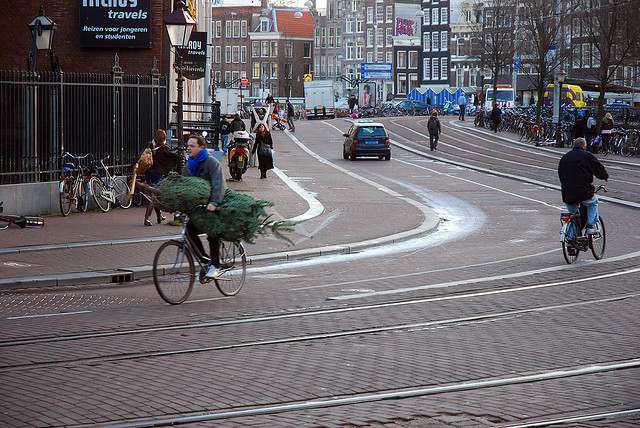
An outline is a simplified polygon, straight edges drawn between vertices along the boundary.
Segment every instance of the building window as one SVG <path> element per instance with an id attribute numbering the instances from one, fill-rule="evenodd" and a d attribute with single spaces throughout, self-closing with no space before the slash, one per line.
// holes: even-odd
<path id="1" fill-rule="evenodd" d="M 583 43 L 582 46 L 582 67 L 585 68 L 589 68 L 590 66 L 591 51 L 589 43 Z"/>
<path id="2" fill-rule="evenodd" d="M 267 41 L 262 41 L 261 44 L 261 56 L 264 57 L 268 57 L 269 55 L 269 42 Z"/>
<path id="3" fill-rule="evenodd" d="M 289 41 L 285 41 L 285 50 L 284 54 L 286 58 L 293 58 L 293 42 Z"/>
<path id="4" fill-rule="evenodd" d="M 336 31 L 336 45 L 337 47 L 341 47 L 342 45 L 342 30 L 341 28 L 337 28 Z"/>
<path id="5" fill-rule="evenodd" d="M 364 28 L 364 21 L 361 19 L 357 19 L 356 22 L 356 26 L 355 31 L 358 33 L 362 33 Z"/>
<path id="6" fill-rule="evenodd" d="M 439 80 L 439 59 L 437 58 L 433 58 L 432 61 L 432 80 Z"/>
<path id="7" fill-rule="evenodd" d="M 228 20 L 225 23 L 226 38 L 231 38 L 232 30 L 232 22 Z"/>
<path id="8" fill-rule="evenodd" d="M 456 51 L 456 55 L 461 56 L 463 51 L 464 44 L 465 42 L 463 38 L 458 38 L 457 40 Z"/>
<path id="9" fill-rule="evenodd" d="M 417 51 L 409 51 L 408 54 L 408 67 L 410 68 L 417 69 L 418 67 L 419 56 Z"/>
<path id="10" fill-rule="evenodd" d="M 382 30 L 383 29 L 376 29 L 376 46 L 379 47 L 384 47 L 384 34 Z"/>
<path id="11" fill-rule="evenodd" d="M 324 77 L 325 77 L 326 73 L 326 56 L 322 56 L 321 59 L 321 66 L 320 64 L 321 76 Z"/>
<path id="12" fill-rule="evenodd" d="M 385 29 L 386 33 L 386 46 L 391 47 L 393 46 L 393 28 L 389 27 Z"/>
<path id="13" fill-rule="evenodd" d="M 356 54 L 356 59 L 363 59 L 364 47 L 362 43 L 357 43 L 355 52 Z"/>
<path id="14" fill-rule="evenodd" d="M 367 21 L 365 21 L 369 24 L 372 24 L 373 22 L 374 12 L 372 7 L 368 7 L 367 9 L 367 13 L 366 17 Z"/>
<path id="15" fill-rule="evenodd" d="M 437 8 L 435 8 L 431 10 L 432 14 L 431 24 L 434 25 L 440 24 L 439 23 L 439 9 Z"/>
<path id="16" fill-rule="evenodd" d="M 406 94 L 407 92 L 407 79 L 406 74 L 402 73 L 398 73 L 397 76 L 397 93 L 400 94 Z"/>
<path id="17" fill-rule="evenodd" d="M 271 41 L 270 44 L 270 56 L 273 57 L 277 57 L 278 55 L 278 42 L 276 41 Z"/>
<path id="18" fill-rule="evenodd" d="M 221 63 L 221 46 L 215 46 L 214 53 L 214 59 L 215 63 Z"/>
<path id="19" fill-rule="evenodd" d="M 278 78 L 278 64 L 276 63 L 271 63 L 270 73 L 270 77 L 273 78 Z"/>
<path id="20" fill-rule="evenodd" d="M 285 78 L 291 79 L 293 70 L 292 65 L 291 63 L 285 63 L 284 68 L 285 66 Z"/>
<path id="21" fill-rule="evenodd" d="M 231 46 L 226 46 L 225 49 L 225 63 L 231 63 L 231 60 L 232 50 Z"/>
<path id="22" fill-rule="evenodd" d="M 239 63 L 240 61 L 240 47 L 238 46 L 233 46 L 232 49 L 232 63 Z"/>
<path id="23" fill-rule="evenodd" d="M 321 45 L 324 49 L 326 46 L 326 29 L 327 28 L 323 27 L 321 29 Z"/>
<path id="24" fill-rule="evenodd" d="M 441 44 L 440 42 L 441 47 L 441 51 L 447 51 L 448 49 L 448 32 L 446 31 L 442 31 L 440 37 Z"/>
<path id="25" fill-rule="evenodd" d="M 242 20 L 241 23 L 241 36 L 242 38 L 246 38 L 247 36 L 247 30 L 248 24 L 246 20 Z"/>
<path id="26" fill-rule="evenodd" d="M 253 63 L 252 78 L 260 78 L 260 64 L 259 62 L 255 62 Z"/>
<path id="27" fill-rule="evenodd" d="M 397 67 L 398 69 L 407 67 L 407 52 L 405 51 L 397 51 Z"/>
<path id="28" fill-rule="evenodd" d="M 391 51 L 387 51 L 385 54 L 385 62 L 390 64 L 393 63 L 393 52 Z"/>
<path id="29" fill-rule="evenodd" d="M 426 32 L 424 33 L 423 34 L 423 50 L 426 52 L 430 52 L 431 50 L 431 33 Z"/>
<path id="30" fill-rule="evenodd" d="M 233 71 L 232 74 L 232 82 L 236 82 L 234 83 L 233 83 L 232 87 L 236 88 L 239 87 L 239 72 L 237 71 Z"/>
<path id="31" fill-rule="evenodd" d="M 311 58 L 311 43 L 309 42 L 305 42 L 303 48 L 303 57 L 306 58 Z"/>
<path id="32" fill-rule="evenodd" d="M 329 77 L 333 77 L 334 75 L 334 58 L 333 56 L 329 56 L 327 59 L 327 76 Z"/>
<path id="33" fill-rule="evenodd" d="M 241 46 L 240 61 L 242 63 L 246 63 L 247 61 L 247 47 L 245 46 Z"/>
<path id="34" fill-rule="evenodd" d="M 260 42 L 254 41 L 252 43 L 252 57 L 259 57 L 260 55 Z"/>
<path id="35" fill-rule="evenodd" d="M 470 70 L 469 81 L 470 79 L 469 86 L 473 87 L 477 85 L 477 73 L 480 71 L 477 69 L 472 69 L 474 70 Z"/>
<path id="36" fill-rule="evenodd" d="M 240 36 L 240 21 L 236 20 L 234 20 L 233 23 L 233 38 L 239 38 Z"/>
<path id="37" fill-rule="evenodd" d="M 426 80 L 431 80 L 431 59 L 429 58 L 424 58 L 423 61 L 423 79 Z"/>
<path id="38" fill-rule="evenodd" d="M 457 68 L 456 71 L 456 86 L 459 87 L 463 87 L 464 85 L 464 69 L 462 68 Z"/>
<path id="39" fill-rule="evenodd" d="M 215 37 L 217 38 L 221 38 L 222 36 L 222 21 L 216 21 L 215 24 Z"/>
<path id="40" fill-rule="evenodd" d="M 448 8 L 444 7 L 440 9 L 440 23 L 443 24 L 447 24 L 448 22 Z"/>
<path id="41" fill-rule="evenodd" d="M 438 32 L 433 32 L 432 35 L 432 50 L 435 51 L 439 51 L 440 49 L 440 33 Z"/>
<path id="42" fill-rule="evenodd" d="M 346 54 L 346 58 L 347 60 L 351 60 L 354 59 L 354 46 L 352 42 L 346 42 L 345 52 Z"/>
<path id="43" fill-rule="evenodd" d="M 387 23 L 391 23 L 393 20 L 393 6 L 386 6 L 386 15 L 385 20 Z"/>
<path id="44" fill-rule="evenodd" d="M 214 80 L 217 82 L 221 82 L 222 74 L 221 76 L 221 71 L 217 70 L 214 73 Z"/>
<path id="45" fill-rule="evenodd" d="M 225 71 L 225 83 L 230 83 L 232 78 L 231 77 L 231 72 L 229 71 Z"/>
<path id="46" fill-rule="evenodd" d="M 581 55 L 581 45 L 577 43 L 573 46 L 573 50 L 572 67 L 576 69 L 581 67 L 581 63 L 580 65 Z"/>
<path id="47" fill-rule="evenodd" d="M 377 5 L 375 6 L 376 22 L 379 23 L 383 23 L 384 21 L 384 9 L 382 5 Z"/>
<path id="48" fill-rule="evenodd" d="M 424 26 L 428 26 L 431 25 L 431 14 L 429 10 L 427 9 L 428 10 L 423 10 L 424 15 L 423 16 L 423 24 Z"/>
<path id="49" fill-rule="evenodd" d="M 371 63 L 375 62 L 374 61 L 373 57 L 373 53 L 374 52 L 368 51 L 366 55 L 366 62 Z"/>
<path id="50" fill-rule="evenodd" d="M 354 20 L 352 19 L 347 19 L 346 21 L 345 32 L 350 34 L 354 32 Z"/>
<path id="51" fill-rule="evenodd" d="M 331 48 L 335 46 L 335 41 L 334 43 L 335 35 L 335 29 L 336 28 L 332 27 L 330 28 L 329 29 L 329 33 L 328 46 Z"/>
<path id="52" fill-rule="evenodd" d="M 366 38 L 366 43 L 367 47 L 371 47 L 373 46 L 374 36 L 374 28 L 369 28 L 367 29 Z"/>
<path id="53" fill-rule="evenodd" d="M 316 28 L 315 31 L 314 43 L 316 47 L 320 47 L 321 42 L 320 39 L 320 28 Z"/>
<path id="54" fill-rule="evenodd" d="M 419 87 L 418 76 L 418 74 L 416 73 L 410 73 L 409 75 L 409 79 L 408 90 L 410 93 L 414 89 L 418 87 Z"/>
<path id="55" fill-rule="evenodd" d="M 449 79 L 448 60 L 447 58 L 442 58 L 440 59 L 441 65 L 441 79 L 444 80 L 448 81 Z"/>

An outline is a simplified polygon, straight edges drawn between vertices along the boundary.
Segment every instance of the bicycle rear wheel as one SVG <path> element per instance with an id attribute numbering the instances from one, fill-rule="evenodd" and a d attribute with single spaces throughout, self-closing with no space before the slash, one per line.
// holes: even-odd
<path id="1" fill-rule="evenodd" d="M 153 277 L 155 286 L 162 299 L 171 304 L 179 304 L 185 301 L 189 296 L 192 290 L 195 278 L 195 268 L 191 251 L 181 242 L 172 240 L 162 244 L 156 253 L 153 264 Z"/>
<path id="2" fill-rule="evenodd" d="M 215 279 L 216 286 L 223 295 L 228 296 L 234 296 L 239 292 L 244 283 L 246 275 L 246 256 L 244 248 L 240 242 L 235 242 L 221 241 L 220 246 L 220 267 L 221 273 L 219 277 Z"/>
<path id="3" fill-rule="evenodd" d="M 91 192 L 95 202 L 100 209 L 104 212 L 108 212 L 110 208 L 110 202 L 103 197 L 103 192 L 106 191 L 106 187 L 100 178 L 94 176 L 90 178 L 89 184 Z"/>
<path id="4" fill-rule="evenodd" d="M 122 209 L 128 209 L 131 205 L 131 200 L 128 200 L 128 195 L 130 188 L 126 181 L 123 177 L 117 177 L 114 181 L 114 189 L 115 199 L 118 204 Z"/>
<path id="5" fill-rule="evenodd" d="M 69 215 L 71 211 L 74 204 L 73 189 L 73 180 L 70 178 L 63 178 L 59 186 L 59 195 L 60 207 L 62 215 L 65 216 Z"/>
<path id="6" fill-rule="evenodd" d="M 605 251 L 606 243 L 606 233 L 604 225 L 600 216 L 597 223 L 597 226 L 599 233 L 595 235 L 589 235 L 591 251 L 595 259 L 598 260 L 602 259 Z"/>
<path id="7" fill-rule="evenodd" d="M 579 227 L 572 220 L 566 226 L 564 237 L 562 244 L 563 255 L 565 260 L 568 264 L 572 264 L 578 259 L 579 251 L 573 243 L 575 242 L 580 233 Z"/>

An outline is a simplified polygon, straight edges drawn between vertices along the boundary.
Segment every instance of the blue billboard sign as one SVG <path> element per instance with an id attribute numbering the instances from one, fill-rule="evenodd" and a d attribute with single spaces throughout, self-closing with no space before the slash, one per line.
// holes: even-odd
<path id="1" fill-rule="evenodd" d="M 361 63 L 361 79 L 366 80 L 392 80 L 392 63 Z"/>

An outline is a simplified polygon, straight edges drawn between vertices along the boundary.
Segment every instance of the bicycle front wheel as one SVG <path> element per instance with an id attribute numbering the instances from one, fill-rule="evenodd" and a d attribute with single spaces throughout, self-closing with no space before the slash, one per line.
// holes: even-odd
<path id="1" fill-rule="evenodd" d="M 85 212 L 87 211 L 89 194 L 87 180 L 82 179 L 78 186 L 77 203 L 77 207 L 80 211 Z"/>
<path id="2" fill-rule="evenodd" d="M 228 296 L 234 296 L 239 292 L 244 283 L 246 275 L 246 257 L 245 250 L 240 242 L 235 242 L 221 241 L 220 246 L 220 269 L 221 273 L 219 277 L 215 279 L 216 286 L 223 295 Z"/>
<path id="3" fill-rule="evenodd" d="M 598 260 L 602 259 L 605 251 L 606 241 L 606 233 L 604 225 L 600 216 L 597 223 L 598 234 L 590 235 L 590 243 L 591 251 L 595 259 Z"/>
<path id="4" fill-rule="evenodd" d="M 95 202 L 100 209 L 105 213 L 109 211 L 110 207 L 110 202 L 103 196 L 103 192 L 106 191 L 106 187 L 100 178 L 94 176 L 90 178 L 89 184 L 91 192 Z"/>
<path id="5" fill-rule="evenodd" d="M 128 195 L 130 188 L 126 181 L 123 177 L 117 177 L 114 181 L 114 193 L 115 199 L 118 204 L 122 209 L 128 209 L 131 205 L 131 199 L 128 200 Z"/>
<path id="6" fill-rule="evenodd" d="M 65 216 L 69 215 L 74 204 L 73 189 L 73 180 L 70 178 L 63 178 L 59 186 L 59 195 L 60 207 L 62 215 Z"/>
<path id="7" fill-rule="evenodd" d="M 193 258 L 190 250 L 181 242 L 172 240 L 162 244 L 156 253 L 153 264 L 153 277 L 155 286 L 162 299 L 171 304 L 179 304 L 185 301 L 189 296 L 192 290 L 195 278 L 195 268 Z"/>
<path id="8" fill-rule="evenodd" d="M 579 227 L 572 221 L 566 225 L 566 228 L 563 242 L 562 243 L 563 256 L 568 264 L 572 264 L 578 259 L 579 251 L 573 243 L 575 242 L 580 233 Z"/>

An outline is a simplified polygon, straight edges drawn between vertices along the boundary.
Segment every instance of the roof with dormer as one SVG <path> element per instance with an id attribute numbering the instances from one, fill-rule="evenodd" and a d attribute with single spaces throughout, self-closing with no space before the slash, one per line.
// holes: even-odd
<path id="1" fill-rule="evenodd" d="M 269 31 L 276 32 L 280 32 L 283 36 L 301 38 L 306 38 L 313 39 L 314 35 L 314 17 L 312 11 L 290 8 L 274 8 L 269 10 L 264 14 L 269 20 Z M 298 11 L 302 14 L 302 18 L 296 18 L 295 15 Z M 259 31 L 260 26 L 255 30 Z"/>

